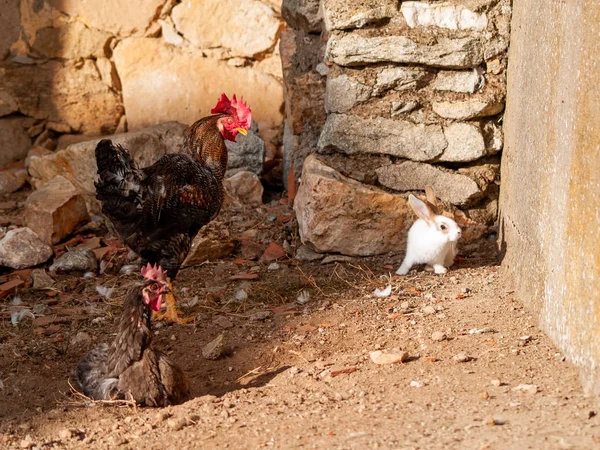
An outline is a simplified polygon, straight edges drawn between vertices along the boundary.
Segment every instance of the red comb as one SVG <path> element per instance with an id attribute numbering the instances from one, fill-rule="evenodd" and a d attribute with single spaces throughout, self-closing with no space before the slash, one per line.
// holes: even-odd
<path id="1" fill-rule="evenodd" d="M 246 129 L 250 128 L 252 124 L 252 116 L 251 111 L 246 102 L 244 102 L 242 98 L 238 101 L 235 94 L 233 94 L 231 101 L 224 92 L 222 93 L 215 107 L 211 110 L 211 114 L 215 114 L 222 113 L 232 115 L 237 121 L 240 126 Z"/>
<path id="2" fill-rule="evenodd" d="M 147 279 L 155 281 L 159 281 L 166 282 L 166 278 L 167 276 L 165 271 L 156 263 L 153 267 L 149 262 L 146 267 L 142 267 L 141 272 L 142 276 Z"/>

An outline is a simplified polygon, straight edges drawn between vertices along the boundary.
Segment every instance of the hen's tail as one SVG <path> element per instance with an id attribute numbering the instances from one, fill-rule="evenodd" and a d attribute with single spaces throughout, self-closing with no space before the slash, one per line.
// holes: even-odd
<path id="1" fill-rule="evenodd" d="M 113 222 L 117 220 L 121 221 L 134 218 L 137 214 L 141 199 L 141 181 L 144 174 L 137 167 L 129 152 L 120 145 L 115 145 L 111 140 L 105 139 L 98 142 L 95 153 L 98 170 L 98 180 L 95 184 L 96 188 L 96 198 L 103 203 L 102 210 Z"/>

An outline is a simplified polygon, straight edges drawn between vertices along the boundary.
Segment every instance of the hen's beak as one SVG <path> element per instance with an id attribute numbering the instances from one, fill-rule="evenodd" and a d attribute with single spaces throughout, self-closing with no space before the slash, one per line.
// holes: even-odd
<path id="1" fill-rule="evenodd" d="M 246 136 L 247 136 L 248 133 L 246 129 L 240 127 L 235 129 L 237 130 L 235 131 L 239 131 L 237 132 L 243 135 Z"/>

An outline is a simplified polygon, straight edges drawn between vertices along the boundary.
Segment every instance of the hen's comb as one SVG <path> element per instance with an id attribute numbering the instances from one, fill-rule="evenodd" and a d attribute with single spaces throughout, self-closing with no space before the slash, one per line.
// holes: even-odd
<path id="1" fill-rule="evenodd" d="M 147 279 L 155 281 L 167 282 L 166 281 L 167 276 L 165 271 L 156 263 L 153 267 L 149 262 L 146 267 L 142 267 L 141 272 L 142 276 Z"/>
<path id="2" fill-rule="evenodd" d="M 252 122 L 252 117 L 251 110 L 247 104 L 242 98 L 238 101 L 234 93 L 231 100 L 223 92 L 215 107 L 211 110 L 211 114 L 223 113 L 234 116 L 240 126 L 246 129 L 250 129 Z"/>

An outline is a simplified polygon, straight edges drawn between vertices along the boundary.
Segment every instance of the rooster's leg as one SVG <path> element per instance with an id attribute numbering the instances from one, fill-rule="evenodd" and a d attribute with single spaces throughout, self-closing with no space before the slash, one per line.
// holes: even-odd
<path id="1" fill-rule="evenodd" d="M 156 313 L 154 317 L 158 320 L 163 320 L 170 321 L 174 323 L 182 324 L 186 324 L 194 320 L 194 317 L 190 317 L 182 318 L 179 317 L 180 312 L 177 310 L 175 298 L 172 292 L 173 292 L 172 285 L 170 279 L 168 281 L 168 285 L 170 292 L 163 296 L 165 300 L 166 305 L 166 309 L 165 313 Z"/>

